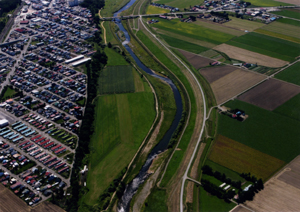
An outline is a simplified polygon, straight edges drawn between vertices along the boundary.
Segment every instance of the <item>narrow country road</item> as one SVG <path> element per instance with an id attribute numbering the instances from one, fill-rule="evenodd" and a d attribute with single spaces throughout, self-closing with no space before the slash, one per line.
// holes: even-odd
<path id="1" fill-rule="evenodd" d="M 104 26 L 104 21 L 102 21 L 101 24 L 101 26 L 103 29 L 104 40 L 105 44 L 107 44 L 106 37 L 106 30 Z M 101 13 L 100 15 L 101 10 L 101 8 L 98 13 L 100 18 L 102 18 Z"/>

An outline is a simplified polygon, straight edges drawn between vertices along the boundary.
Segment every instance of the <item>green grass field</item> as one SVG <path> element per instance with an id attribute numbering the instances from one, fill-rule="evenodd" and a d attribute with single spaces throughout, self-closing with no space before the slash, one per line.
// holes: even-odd
<path id="1" fill-rule="evenodd" d="M 300 67 L 300 62 L 298 62 L 293 65 L 289 67 L 283 71 L 274 76 L 276 77 L 275 78 L 283 80 L 288 82 L 293 83 L 300 86 L 300 73 L 299 75 Z"/>
<path id="2" fill-rule="evenodd" d="M 296 57 L 300 55 L 300 44 L 299 44 L 285 40 L 257 33 L 252 32 L 242 36 L 236 38 L 228 42 L 227 43 L 227 44 L 242 48 L 259 53 L 287 61 L 291 61 L 295 59 Z"/>
<path id="3" fill-rule="evenodd" d="M 166 195 L 166 191 L 164 190 L 158 189 L 160 188 L 155 187 L 151 192 L 146 201 L 143 207 L 144 210 L 142 211 L 147 212 L 152 212 L 157 211 L 162 212 L 166 212 L 168 211 L 167 204 L 165 201 L 167 199 Z"/>
<path id="4" fill-rule="evenodd" d="M 128 65 L 126 66 L 109 66 L 105 68 L 106 69 L 101 72 L 99 79 L 99 93 L 102 94 L 125 93 L 132 92 L 136 91 L 135 90 L 135 86 L 133 74 L 133 70 L 132 66 Z"/>
<path id="5" fill-rule="evenodd" d="M 287 6 L 292 5 L 287 3 L 286 3 L 273 0 L 249 0 L 249 3 L 250 1 L 252 5 L 257 6 L 265 7 L 280 6 Z"/>
<path id="6" fill-rule="evenodd" d="M 265 24 L 253 21 L 251 21 L 243 19 L 232 17 L 230 17 L 230 21 L 225 23 L 224 22 L 224 26 L 231 27 L 240 30 L 244 31 L 246 30 L 250 31 L 254 31 L 254 30 L 264 26 Z"/>
<path id="7" fill-rule="evenodd" d="M 244 34 L 245 34 L 245 32 L 240 30 L 233 29 L 225 26 L 226 25 L 220 24 L 215 24 L 206 22 L 204 21 L 198 20 L 194 22 L 191 23 L 194 24 L 199 25 L 199 26 L 214 30 L 215 30 L 225 33 L 230 34 L 234 36 L 240 36 Z"/>
<path id="8" fill-rule="evenodd" d="M 105 52 L 108 58 L 107 65 L 108 66 L 113 66 L 124 65 L 128 65 L 128 61 L 127 63 L 125 59 L 124 59 L 122 55 L 121 55 L 117 52 L 111 48 L 105 48 Z"/>
<path id="9" fill-rule="evenodd" d="M 9 86 L 4 94 L 2 99 L 4 100 L 10 98 L 17 93 L 13 88 L 12 90 Z"/>
<path id="10" fill-rule="evenodd" d="M 279 33 L 274 32 L 267 30 L 262 29 L 258 29 L 256 30 L 255 31 L 255 32 L 269 36 L 270 36 L 282 39 L 289 41 L 295 42 L 296 43 L 300 43 L 300 39 L 298 38 L 293 37 Z"/>
<path id="11" fill-rule="evenodd" d="M 181 11 L 185 8 L 189 8 L 190 6 L 191 4 L 191 6 L 198 5 L 202 3 L 203 3 L 204 0 L 187 0 L 183 1 L 179 0 L 157 0 L 159 1 L 154 1 L 155 3 L 164 4 L 170 6 L 177 7 L 182 10 Z"/>
<path id="12" fill-rule="evenodd" d="M 159 7 L 149 5 L 146 11 L 146 14 L 154 14 L 169 13 L 170 11 L 171 10 L 161 8 Z"/>
<path id="13" fill-rule="evenodd" d="M 173 33 L 177 33 L 177 34 L 192 38 L 201 40 L 215 44 L 220 44 L 234 38 L 234 36 L 226 33 L 204 27 L 194 24 L 182 22 L 179 20 L 171 20 L 159 19 L 158 23 L 151 25 L 154 27 L 172 32 Z"/>
<path id="14" fill-rule="evenodd" d="M 275 11 L 270 13 L 276 14 L 282 16 L 291 17 L 289 18 L 299 19 L 300 21 L 300 11 L 299 11 L 292 9 L 287 9 L 280 11 Z"/>
<path id="15" fill-rule="evenodd" d="M 198 54 L 200 53 L 208 50 L 208 48 L 188 42 L 183 40 L 177 39 L 176 38 L 161 34 L 160 36 L 171 46 L 177 48 L 181 49 Z"/>
<path id="16" fill-rule="evenodd" d="M 218 134 L 222 135 L 249 146 L 250 147 L 286 162 L 290 161 L 300 153 L 300 143 L 297 141 L 300 136 L 300 122 L 282 115 L 278 114 L 238 100 L 234 100 L 224 104 L 228 107 L 234 109 L 238 108 L 245 111 L 249 116 L 244 122 L 240 122 L 225 115 L 219 115 Z"/>
<path id="17" fill-rule="evenodd" d="M 221 135 L 218 135 L 217 138 L 209 155 L 209 159 L 227 168 L 239 173 L 249 173 L 249 172 L 259 178 L 261 178 L 264 180 L 268 179 L 271 176 L 285 164 L 285 162 L 276 158 L 261 152 L 239 142 L 233 140 Z"/>
<path id="18" fill-rule="evenodd" d="M 232 202 L 228 203 L 223 200 L 218 198 L 219 197 L 213 196 L 211 195 L 204 190 L 203 187 L 199 186 L 198 188 L 200 193 L 199 198 L 200 200 L 199 207 L 200 205 L 199 210 L 201 212 L 222 212 L 229 211 L 237 205 L 233 203 Z"/>
<path id="19" fill-rule="evenodd" d="M 128 164 L 133 157 L 149 130 L 155 116 L 153 93 L 147 92 L 140 92 L 138 93 L 129 94 L 107 95 L 98 97 L 96 105 L 95 132 L 92 137 L 90 144 L 91 151 L 89 169 L 87 180 L 87 187 L 89 188 L 89 192 L 84 196 L 83 201 L 89 205 L 92 205 L 96 203 L 99 196 L 117 176 Z"/>
<path id="20" fill-rule="evenodd" d="M 300 21 L 290 19 L 286 18 L 280 18 L 282 19 L 277 19 L 276 22 L 278 22 L 287 24 L 296 26 L 300 27 Z"/>
<path id="21" fill-rule="evenodd" d="M 298 94 L 280 106 L 275 109 L 274 112 L 278 113 L 282 115 L 284 115 L 293 119 L 300 121 L 300 109 L 299 111 L 300 105 L 300 94 Z"/>

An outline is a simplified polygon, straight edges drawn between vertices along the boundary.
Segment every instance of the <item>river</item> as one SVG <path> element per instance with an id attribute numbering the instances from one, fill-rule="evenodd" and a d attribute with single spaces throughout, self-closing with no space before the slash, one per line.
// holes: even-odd
<path id="1" fill-rule="evenodd" d="M 183 108 L 182 103 L 182 99 L 180 94 L 177 88 L 172 81 L 168 78 L 163 77 L 154 73 L 140 61 L 127 44 L 130 42 L 130 37 L 128 33 L 125 29 L 121 22 L 118 18 L 115 18 L 115 22 L 118 26 L 121 31 L 123 31 L 126 39 L 122 44 L 130 54 L 140 68 L 148 74 L 152 76 L 160 79 L 164 81 L 169 84 L 172 89 L 174 96 L 176 104 L 176 112 L 175 117 L 170 127 L 164 136 L 159 142 L 152 150 L 148 156 L 146 161 L 139 172 L 139 174 L 127 185 L 123 195 L 121 199 L 118 204 L 118 211 L 121 212 L 129 211 L 130 203 L 134 195 L 138 189 L 141 184 L 149 177 L 148 171 L 150 166 L 154 158 L 160 153 L 167 149 L 170 140 L 180 121 Z M 118 14 L 132 6 L 136 0 L 132 0 L 118 11 L 114 13 L 114 17 L 118 16 Z"/>

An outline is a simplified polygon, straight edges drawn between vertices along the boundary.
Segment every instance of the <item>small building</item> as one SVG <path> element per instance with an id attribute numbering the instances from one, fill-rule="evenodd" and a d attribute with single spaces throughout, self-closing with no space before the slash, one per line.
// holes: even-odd
<path id="1" fill-rule="evenodd" d="M 2 128 L 8 126 L 9 124 L 8 120 L 4 119 L 1 119 L 0 122 L 0 128 Z"/>

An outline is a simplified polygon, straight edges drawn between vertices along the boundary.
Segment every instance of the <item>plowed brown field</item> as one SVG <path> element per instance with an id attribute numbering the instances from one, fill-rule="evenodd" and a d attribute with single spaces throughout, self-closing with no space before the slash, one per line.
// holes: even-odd
<path id="1" fill-rule="evenodd" d="M 177 50 L 189 61 L 187 62 L 191 63 L 194 68 L 198 70 L 199 68 L 203 67 L 208 66 L 210 62 L 214 62 L 214 60 L 208 59 L 198 55 L 182 50 Z"/>
<path id="2" fill-rule="evenodd" d="M 265 76 L 251 72 L 245 71 L 244 71 L 240 69 L 235 71 L 234 71 L 215 81 L 211 84 L 212 89 L 214 93 L 218 104 L 220 104 L 234 97 L 248 88 L 256 84 L 265 78 L 267 78 Z"/>
<path id="3" fill-rule="evenodd" d="M 238 99 L 255 105 L 263 108 L 269 110 L 273 110 L 287 101 L 296 95 L 300 92 L 300 87 L 292 84 L 288 83 L 275 79 L 271 79 L 266 81 L 238 97 Z"/>
<path id="4" fill-rule="evenodd" d="M 237 70 L 237 68 L 232 66 L 224 65 L 220 66 L 217 66 L 200 69 L 199 71 L 206 79 L 209 83 L 213 83 L 215 81 L 236 70 Z"/>
<path id="5" fill-rule="evenodd" d="M 213 48 L 217 50 L 225 53 L 231 58 L 246 62 L 260 65 L 268 67 L 272 67 L 276 68 L 277 67 L 281 67 L 287 64 L 288 62 L 278 59 L 261 54 L 257 53 L 247 50 L 233 46 L 226 44 L 222 44 L 215 47 Z"/>

